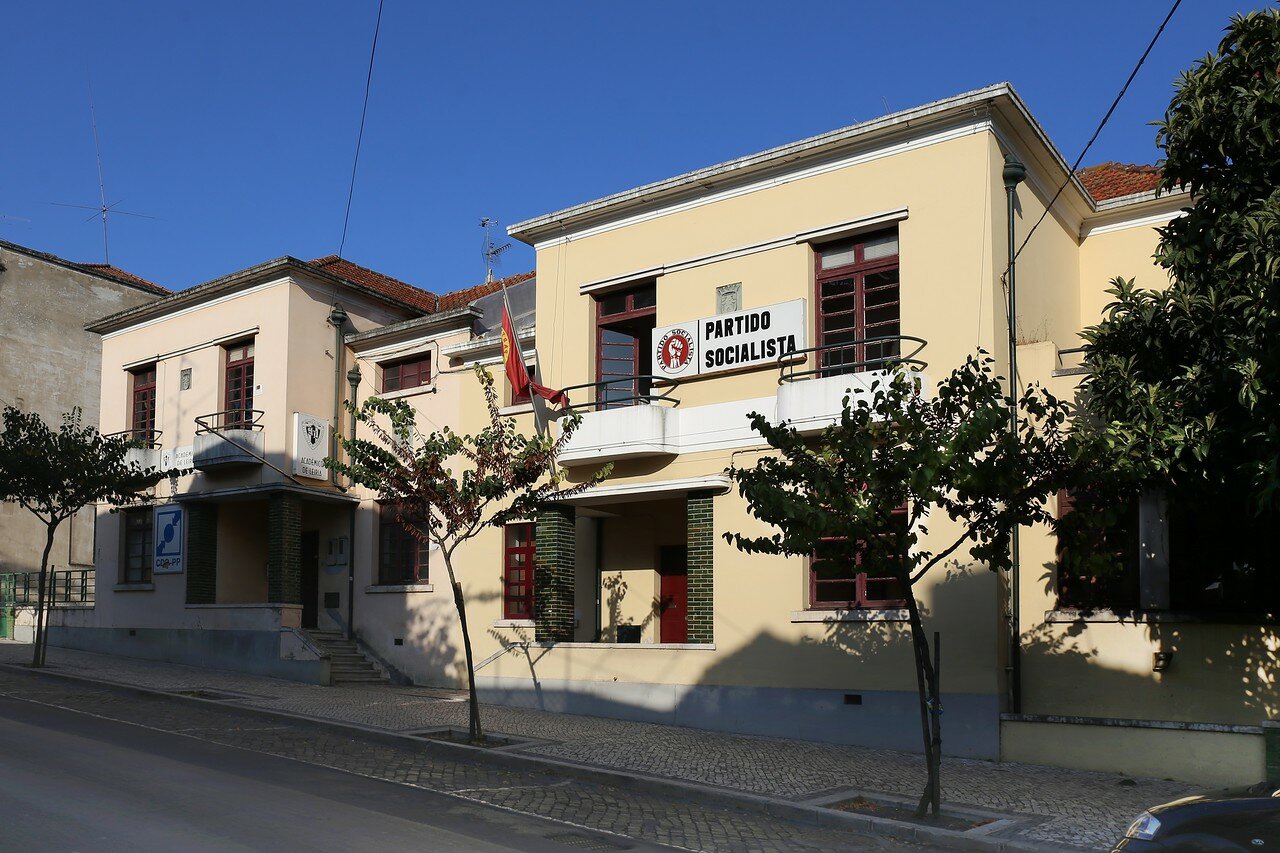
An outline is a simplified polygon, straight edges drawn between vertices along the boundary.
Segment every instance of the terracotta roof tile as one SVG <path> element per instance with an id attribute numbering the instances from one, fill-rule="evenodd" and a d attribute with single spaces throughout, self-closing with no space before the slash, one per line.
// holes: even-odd
<path id="1" fill-rule="evenodd" d="M 172 291 L 164 287 L 149 281 L 110 264 L 86 263 L 78 263 L 77 266 L 89 271 L 112 278 L 124 280 L 141 288 L 160 295 L 170 295 Z"/>
<path id="2" fill-rule="evenodd" d="M 435 294 L 341 258 L 335 254 L 310 261 L 309 265 L 319 268 L 331 274 L 371 289 L 391 298 L 419 309 L 425 313 L 434 313 L 440 300 Z"/>
<path id="3" fill-rule="evenodd" d="M 1155 190 L 1161 178 L 1161 170 L 1156 166 L 1108 162 L 1080 169 L 1076 174 L 1096 202 Z"/>
<path id="4" fill-rule="evenodd" d="M 534 277 L 535 271 L 529 271 L 493 281 L 451 292 L 439 297 L 439 306 L 437 310 L 442 311 L 450 310 L 461 307 L 475 300 L 496 292 L 504 286 L 512 286 L 528 280 Z"/>

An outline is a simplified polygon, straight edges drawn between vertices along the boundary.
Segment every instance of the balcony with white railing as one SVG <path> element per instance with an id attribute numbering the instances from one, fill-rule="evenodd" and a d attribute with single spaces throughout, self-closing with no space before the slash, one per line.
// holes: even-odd
<path id="1" fill-rule="evenodd" d="M 844 398 L 859 391 L 870 392 L 873 383 L 885 380 L 899 365 L 910 372 L 921 373 L 928 364 L 918 357 L 927 344 L 924 339 L 906 335 L 897 335 L 862 339 L 813 347 L 787 354 L 780 358 L 776 413 L 778 421 L 786 421 L 800 432 L 816 432 L 839 421 L 844 407 Z"/>
<path id="2" fill-rule="evenodd" d="M 157 469 L 162 468 L 162 430 L 133 429 L 104 435 L 109 439 L 124 439 L 128 444 L 125 459 L 126 464 L 133 465 L 146 469 L 150 468 Z"/>
<path id="3" fill-rule="evenodd" d="M 619 377 L 565 388 L 571 399 L 584 393 L 591 398 L 590 402 L 574 405 L 566 414 L 581 414 L 582 421 L 562 452 L 559 460 L 564 466 L 656 456 L 671 456 L 679 453 L 679 418 L 676 408 L 680 401 L 672 396 L 678 386 L 669 380 L 660 388 L 655 387 L 660 377 L 645 375 Z"/>
<path id="4" fill-rule="evenodd" d="M 262 420 L 264 413 L 260 410 L 234 409 L 200 416 L 194 419 L 197 427 L 193 447 L 193 465 L 197 470 L 206 471 L 243 466 L 262 465 L 265 448 L 265 444 Z"/>

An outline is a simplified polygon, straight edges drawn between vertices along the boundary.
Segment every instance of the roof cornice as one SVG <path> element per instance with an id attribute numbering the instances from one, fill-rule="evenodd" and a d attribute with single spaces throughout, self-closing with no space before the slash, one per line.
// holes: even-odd
<path id="1" fill-rule="evenodd" d="M 506 229 L 509 235 L 532 245 L 638 214 L 658 211 L 698 197 L 779 176 L 857 152 L 875 150 L 984 114 L 991 116 L 1003 136 L 1012 136 L 1033 167 L 1056 187 L 1070 175 L 1068 192 L 1062 194 L 1080 218 L 1100 209 L 1011 84 L 1004 82 L 856 124 L 631 189 L 513 224 Z"/>
<path id="2" fill-rule="evenodd" d="M 474 320 L 484 313 L 470 304 L 456 309 L 415 318 L 362 332 L 345 335 L 345 343 L 358 353 L 382 344 L 404 342 L 419 336 L 455 327 L 459 329 L 469 329 Z"/>
<path id="3" fill-rule="evenodd" d="M 88 331 L 103 334 L 122 330 L 253 286 L 291 272 L 303 273 L 309 278 L 354 291 L 382 303 L 420 315 L 424 314 L 422 309 L 387 296 L 373 289 L 333 274 L 291 256 L 284 256 L 178 292 L 173 295 L 93 321 L 85 326 Z"/>

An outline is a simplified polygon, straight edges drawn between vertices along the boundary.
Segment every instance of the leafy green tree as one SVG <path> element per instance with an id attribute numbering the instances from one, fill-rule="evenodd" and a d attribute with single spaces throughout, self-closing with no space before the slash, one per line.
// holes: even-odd
<path id="1" fill-rule="evenodd" d="M 1009 430 L 1009 403 L 987 356 L 970 357 L 926 396 L 914 375 L 902 369 L 846 398 L 839 422 L 807 437 L 784 422 L 776 425 L 754 412 L 750 423 L 774 452 L 748 468 L 731 468 L 729 473 L 754 516 L 777 529 L 766 537 L 726 533 L 726 539 L 745 552 L 813 557 L 814 561 L 857 566 L 870 575 L 894 578 L 907 606 L 917 682 L 923 743 L 930 779 L 917 807 L 920 814 L 940 808 L 941 710 L 938 677 L 914 588 L 929 571 L 964 548 L 973 560 L 999 571 L 1010 566 L 1011 533 L 1015 526 L 1051 522 L 1045 499 L 1059 487 L 1071 466 L 1072 455 L 1065 429 L 1069 408 L 1041 388 L 1029 388 L 1018 401 L 1020 428 L 1016 438 Z M 953 524 L 938 524 L 930 543 L 945 535 L 954 537 L 937 549 L 922 547 L 929 525 L 946 516 Z"/>
<path id="2" fill-rule="evenodd" d="M 1223 518 L 1245 519 L 1280 509 L 1280 12 L 1274 8 L 1232 18 L 1218 49 L 1181 75 L 1156 137 L 1164 152 L 1160 191 L 1190 190 L 1194 200 L 1184 214 L 1162 228 L 1156 259 L 1172 279 L 1167 289 L 1139 288 L 1134 280 L 1114 279 L 1104 320 L 1085 331 L 1088 374 L 1083 386 L 1081 427 L 1090 432 L 1096 475 L 1080 498 L 1091 512 L 1077 514 L 1085 536 L 1097 539 L 1107 511 L 1147 488 L 1164 489 L 1173 504 L 1195 509 L 1224 508 Z M 1242 538 L 1226 532 L 1219 544 L 1236 547 Z M 1225 563 L 1244 562 L 1228 553 Z"/>
<path id="3" fill-rule="evenodd" d="M 447 426 L 423 436 L 417 431 L 415 411 L 404 401 L 369 398 L 358 408 L 349 403 L 347 408 L 378 440 L 339 438 L 349 461 L 326 459 L 326 466 L 379 494 L 381 499 L 394 505 L 398 522 L 421 544 L 436 546 L 445 564 L 463 639 L 469 694 L 469 739 L 475 743 L 483 740 L 464 590 L 455 570 L 456 550 L 489 526 L 500 527 L 512 519 L 532 517 L 546 505 L 572 497 L 608 477 L 612 466 L 605 466 L 583 482 L 567 486 L 554 464 L 579 422 L 577 417 L 564 419 L 559 437 L 521 435 L 512 419 L 500 415 L 493 378 L 479 365 L 475 372 L 482 386 L 490 423 L 475 435 L 457 435 Z"/>
<path id="4" fill-rule="evenodd" d="M 0 433 L 0 501 L 14 503 L 28 510 L 45 525 L 46 537 L 41 560 L 36 618 L 36 632 L 32 666 L 43 666 L 47 641 L 47 599 L 49 559 L 58 526 L 88 504 L 103 503 L 118 506 L 136 501 L 139 493 L 158 482 L 163 475 L 155 469 L 142 467 L 126 458 L 130 449 L 141 445 L 126 438 L 102 435 L 94 426 L 82 426 L 80 409 L 64 414 L 61 426 L 55 431 L 37 414 L 6 406 L 2 414 L 3 429 Z"/>

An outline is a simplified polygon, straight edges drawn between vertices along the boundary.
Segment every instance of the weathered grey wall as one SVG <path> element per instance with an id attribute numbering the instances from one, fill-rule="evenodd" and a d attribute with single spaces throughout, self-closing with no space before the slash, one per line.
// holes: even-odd
<path id="1" fill-rule="evenodd" d="M 155 294 L 0 246 L 0 388 L 0 405 L 9 404 L 40 414 L 51 426 L 60 424 L 63 413 L 80 406 L 85 424 L 98 425 L 100 402 L 101 338 L 84 330 L 85 323 L 157 298 Z M 10 504 L 0 504 L 0 572 L 37 570 L 44 543 L 44 527 L 24 509 Z M 92 565 L 94 516 L 91 508 L 61 526 L 50 560 L 58 568 Z"/>

